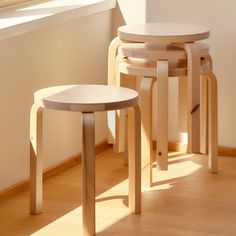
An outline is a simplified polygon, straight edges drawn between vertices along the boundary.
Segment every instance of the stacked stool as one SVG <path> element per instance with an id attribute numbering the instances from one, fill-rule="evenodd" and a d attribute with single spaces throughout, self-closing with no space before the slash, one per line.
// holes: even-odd
<path id="1" fill-rule="evenodd" d="M 98 85 L 66 85 L 64 86 L 59 86 L 42 89 L 38 91 L 34 94 L 34 103 L 31 110 L 30 125 L 30 137 L 31 141 L 30 158 L 30 208 L 31 214 L 39 214 L 42 210 L 42 128 L 42 117 L 44 109 L 48 109 L 82 113 L 82 128 L 83 136 L 82 155 L 83 177 L 83 187 L 82 191 L 83 197 L 83 228 L 84 236 L 91 236 L 95 235 L 95 149 L 95 112 L 103 111 L 107 111 L 119 109 L 128 109 L 128 118 L 129 128 L 128 132 L 129 166 L 129 207 L 132 213 L 141 213 L 141 151 L 140 138 L 141 132 L 140 115 L 139 106 L 137 105 L 138 99 L 138 93 L 128 88 L 120 88 L 112 86 Z"/>
<path id="2" fill-rule="evenodd" d="M 212 71 L 212 61 L 209 53 L 209 49 L 208 45 L 196 42 L 209 37 L 209 29 L 201 26 L 185 24 L 155 23 L 147 23 L 149 24 L 132 25 L 120 27 L 118 30 L 119 37 L 113 40 L 109 49 L 109 58 L 108 83 L 118 86 L 123 86 L 126 84 L 121 84 L 123 75 L 131 76 L 137 85 L 132 86 L 140 92 L 140 100 L 142 123 L 142 161 L 143 165 L 150 165 L 150 184 L 152 180 L 152 160 L 151 156 L 152 148 L 152 90 L 154 81 L 157 81 L 157 128 L 156 132 L 157 140 L 157 167 L 162 170 L 167 170 L 168 166 L 168 162 L 167 158 L 168 152 L 168 77 L 181 77 L 179 86 L 182 86 L 182 91 L 186 90 L 188 106 L 187 105 L 188 135 L 188 152 L 193 153 L 206 153 L 208 148 L 209 156 L 209 166 L 212 173 L 217 173 L 217 88 L 216 79 Z M 114 144 L 117 151 L 122 150 L 121 140 L 122 136 L 119 132 L 116 135 Z M 116 123 L 118 126 L 124 124 L 122 120 L 123 115 L 119 115 Z M 187 80 L 182 80 L 182 76 L 187 76 Z M 200 82 L 201 84 L 201 97 L 200 94 Z"/>

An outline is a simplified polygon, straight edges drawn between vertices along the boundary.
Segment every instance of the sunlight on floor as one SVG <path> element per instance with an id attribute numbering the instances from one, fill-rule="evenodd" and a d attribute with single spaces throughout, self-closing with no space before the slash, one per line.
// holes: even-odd
<path id="1" fill-rule="evenodd" d="M 96 197 L 96 232 L 102 232 L 116 224 L 127 217 L 131 215 L 128 206 L 128 179 L 125 179 Z M 191 159 L 194 156 L 191 154 L 169 153 L 169 162 L 173 162 L 169 167 L 168 176 L 166 171 L 157 171 L 153 168 L 154 179 L 152 188 L 143 185 L 142 192 L 149 194 L 153 191 L 160 190 L 169 190 L 181 181 L 183 177 L 190 175 L 199 170 L 202 166 L 199 164 L 192 162 Z M 82 206 L 80 206 L 75 209 L 64 215 L 36 232 L 32 234 L 32 236 L 49 235 L 54 235 L 61 236 L 68 235 L 72 236 L 77 235 L 82 235 Z"/>
<path id="2" fill-rule="evenodd" d="M 124 180 L 115 186 L 104 192 L 96 197 L 96 232 L 100 232 L 111 226 L 115 224 L 130 214 L 129 207 L 128 209 L 127 202 L 128 180 Z M 82 206 L 80 206 L 59 218 L 31 235 L 34 236 L 38 236 L 42 235 L 44 236 L 48 235 L 53 236 L 51 235 L 63 236 L 67 235 L 71 236 L 78 235 L 82 235 Z"/>

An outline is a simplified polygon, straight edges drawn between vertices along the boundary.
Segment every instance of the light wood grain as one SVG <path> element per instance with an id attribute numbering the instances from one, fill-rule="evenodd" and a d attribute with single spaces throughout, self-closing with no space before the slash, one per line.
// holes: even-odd
<path id="1" fill-rule="evenodd" d="M 208 152 L 208 115 L 209 117 L 208 108 L 208 84 L 207 77 L 203 74 L 201 77 L 201 79 L 200 84 L 201 82 L 200 91 L 200 152 L 204 154 L 207 154 Z"/>
<path id="2" fill-rule="evenodd" d="M 181 43 L 192 42 L 201 40 L 205 39 L 209 37 L 209 29 L 203 26 L 191 24 L 175 23 L 146 23 L 144 24 L 139 24 L 122 26 L 118 28 L 118 33 L 119 37 L 123 40 L 140 42 L 157 43 L 164 43 L 168 44 L 173 43 Z"/>
<path id="3" fill-rule="evenodd" d="M 36 104 L 34 104 L 31 109 L 30 118 L 30 213 L 33 214 L 37 214 L 41 213 L 42 209 L 42 171 L 43 173 L 42 166 L 43 161 L 42 158 L 42 131 L 43 129 L 42 124 L 43 120 L 42 114 L 43 116 L 42 108 L 40 107 Z"/>
<path id="4" fill-rule="evenodd" d="M 200 109 L 198 109 L 194 111 L 194 108 L 200 105 L 200 56 L 199 49 L 195 43 L 187 43 L 183 44 L 188 56 L 188 72 L 187 89 L 188 111 L 188 151 L 191 153 L 199 153 L 200 151 Z"/>
<path id="5" fill-rule="evenodd" d="M 141 80 L 139 88 L 139 102 L 141 113 L 141 145 L 142 167 L 148 166 L 147 167 L 148 171 L 146 175 L 149 175 L 145 177 L 148 179 L 148 183 L 151 187 L 152 181 L 152 163 L 153 159 L 152 144 L 152 137 L 153 139 L 152 130 L 152 105 L 153 105 L 152 101 L 153 97 L 152 98 L 153 93 L 152 92 L 155 79 L 153 78 L 144 77 Z"/>
<path id="6" fill-rule="evenodd" d="M 157 168 L 161 170 L 167 170 L 168 168 L 168 159 L 167 161 L 168 155 L 168 61 L 166 60 L 158 60 L 157 63 L 157 77 L 158 75 L 157 82 L 157 116 L 156 120 L 157 124 L 156 129 L 156 138 L 157 146 L 156 144 L 157 154 Z"/>
<path id="7" fill-rule="evenodd" d="M 58 110 L 66 111 L 70 111 L 91 112 L 100 111 L 117 110 L 127 108 L 137 104 L 138 100 L 138 94 L 137 92 L 127 88 L 123 88 L 109 85 L 95 85 L 90 84 L 88 85 L 69 85 L 55 86 L 41 89 L 35 92 L 34 97 L 34 103 L 43 108 Z"/>
<path id="8" fill-rule="evenodd" d="M 217 173 L 218 169 L 217 162 L 218 157 L 217 159 L 218 152 L 217 154 L 218 136 L 218 101 L 217 82 L 216 77 L 212 71 L 210 71 L 205 74 L 207 76 L 208 80 L 208 88 L 209 86 L 208 95 L 208 105 L 209 111 L 208 122 L 209 150 L 209 167 L 212 173 Z"/>
<path id="9" fill-rule="evenodd" d="M 236 231 L 236 213 L 235 204 L 236 194 L 235 187 L 236 171 L 236 159 L 229 157 L 219 157 L 219 170 L 221 174 L 212 176 L 207 173 L 208 165 L 206 156 L 175 153 L 170 153 L 170 167 L 168 172 L 153 172 L 153 188 L 143 188 L 142 197 L 142 215 L 130 214 L 127 208 L 128 194 L 128 168 L 123 165 L 123 154 L 112 153 L 112 148 L 96 156 L 96 178 L 97 190 L 96 195 L 97 213 L 96 217 L 98 236 L 119 235 L 141 236 L 146 235 L 183 235 L 206 236 L 234 236 Z M 82 200 L 80 196 L 82 187 L 81 180 L 82 176 L 81 165 L 78 165 L 44 182 L 44 198 L 46 207 L 43 214 L 33 216 L 28 214 L 28 205 L 29 191 L 19 194 L 5 202 L 0 204 L 0 235 L 20 236 L 25 235 L 39 236 L 44 235 L 71 236 L 82 235 Z"/>
<path id="10" fill-rule="evenodd" d="M 123 109 L 133 107 L 135 115 L 128 115 L 130 122 L 129 126 L 132 127 L 129 133 L 129 140 L 133 140 L 129 146 L 129 173 L 130 188 L 129 195 L 129 205 L 132 213 L 141 213 L 141 132 L 140 113 L 138 105 L 138 93 L 131 89 L 112 86 L 98 85 L 65 85 L 46 88 L 36 91 L 34 95 L 34 104 L 31 111 L 31 145 L 34 152 L 31 155 L 31 194 L 30 198 L 31 204 L 31 214 L 39 214 L 42 210 L 42 157 L 41 153 L 42 147 L 42 109 L 45 108 L 54 110 L 73 111 L 82 112 L 82 148 L 83 186 L 82 190 L 83 202 L 83 236 L 93 236 L 96 234 L 95 211 L 95 118 L 94 111 L 106 111 L 118 109 Z"/>
<path id="11" fill-rule="evenodd" d="M 128 160 L 129 166 L 128 164 L 129 172 L 129 207 L 131 211 L 131 212 L 136 213 L 136 214 L 141 213 L 141 123 L 140 110 L 138 106 L 134 106 L 133 108 L 129 108 L 128 111 Z"/>
<path id="12" fill-rule="evenodd" d="M 94 236 L 96 231 L 95 228 L 96 223 L 95 222 L 95 147 L 94 149 L 95 143 L 95 118 L 94 113 L 83 113 L 82 128 L 83 135 L 82 154 L 83 179 L 83 226 L 84 224 L 83 231 L 83 236 Z"/>

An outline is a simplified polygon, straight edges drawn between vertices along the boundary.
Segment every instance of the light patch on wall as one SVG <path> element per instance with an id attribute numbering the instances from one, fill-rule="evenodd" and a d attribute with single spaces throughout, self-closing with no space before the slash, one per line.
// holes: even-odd
<path id="1" fill-rule="evenodd" d="M 130 1 L 124 0 L 118 0 L 118 4 L 121 12 L 126 24 L 130 24 L 145 23 L 146 21 L 146 1 L 144 0 L 138 0 L 140 1 L 134 0 L 128 0 Z"/>

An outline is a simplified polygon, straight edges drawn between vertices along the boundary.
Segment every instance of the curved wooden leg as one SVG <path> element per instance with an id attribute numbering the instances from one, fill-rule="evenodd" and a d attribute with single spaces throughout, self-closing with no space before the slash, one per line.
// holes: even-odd
<path id="1" fill-rule="evenodd" d="M 185 76 L 183 76 L 178 78 L 178 124 L 180 132 L 187 132 L 187 77 Z"/>
<path id="2" fill-rule="evenodd" d="M 30 213 L 33 214 L 38 214 L 42 212 L 42 118 L 43 112 L 42 114 L 43 109 L 38 106 L 34 104 L 31 109 L 30 118 Z"/>
<path id="3" fill-rule="evenodd" d="M 128 147 L 129 169 L 129 207 L 131 211 L 131 212 L 136 213 L 136 214 L 141 213 L 141 125 L 140 110 L 138 106 L 139 105 L 137 105 L 132 108 L 128 108 Z"/>
<path id="4" fill-rule="evenodd" d="M 208 152 L 208 108 L 208 84 L 207 77 L 203 72 L 202 76 L 200 88 L 201 92 L 200 93 L 200 102 L 201 106 L 200 107 L 200 152 L 203 154 L 207 154 Z M 209 65 L 209 70 L 212 71 L 213 71 L 213 63 L 212 59 L 210 55 L 204 56 L 207 61 L 208 61 Z"/>
<path id="5" fill-rule="evenodd" d="M 200 110 L 200 152 L 203 154 L 207 154 L 208 152 L 208 84 L 206 75 L 202 74 L 201 78 L 200 87 L 201 92 L 200 93 L 200 105 L 201 103 Z"/>
<path id="6" fill-rule="evenodd" d="M 157 153 L 157 168 L 161 170 L 167 170 L 168 168 L 168 61 L 166 60 L 158 60 L 157 65 L 157 75 L 158 73 L 157 82 L 157 133 L 156 131 L 157 137 L 156 145 Z"/>
<path id="7" fill-rule="evenodd" d="M 152 92 L 153 86 L 155 79 L 153 78 L 145 77 L 147 78 L 142 78 L 140 83 L 139 90 L 139 102 L 141 113 L 141 150 L 142 168 L 146 167 L 148 169 L 148 173 L 147 180 L 148 178 L 148 183 L 151 187 L 152 181 L 152 157 L 153 159 L 152 150 Z M 146 179 L 146 174 L 145 177 Z"/>
<path id="8" fill-rule="evenodd" d="M 108 55 L 108 85 L 112 85 L 116 86 L 117 81 L 116 78 L 116 60 L 118 47 L 122 44 L 122 41 L 117 37 L 113 39 L 109 46 Z M 113 111 L 109 111 L 108 114 L 108 135 L 107 135 L 109 144 L 110 143 L 114 143 L 115 137 L 115 112 Z"/>
<path id="9" fill-rule="evenodd" d="M 123 110 L 112 111 L 110 112 L 114 112 L 114 118 L 113 122 L 115 126 L 114 135 L 113 147 L 113 151 L 119 153 L 124 151 L 125 147 L 125 121 L 126 113 L 125 109 L 121 109 Z M 116 86 L 119 87 L 122 85 L 122 74 L 118 71 L 117 70 L 116 77 Z"/>
<path id="10" fill-rule="evenodd" d="M 83 133 L 82 157 L 83 179 L 83 236 L 95 236 L 95 126 L 95 120 L 94 113 L 83 113 L 82 127 Z"/>
<path id="11" fill-rule="evenodd" d="M 217 154 L 218 138 L 218 112 L 217 91 L 217 80 L 213 72 L 211 71 L 210 71 L 205 74 L 207 76 L 208 80 L 208 108 L 209 106 L 208 120 L 209 148 L 209 167 L 211 171 L 211 173 L 217 173 L 217 158 L 218 152 Z"/>
<path id="12" fill-rule="evenodd" d="M 186 51 L 188 60 L 188 78 L 187 82 L 188 104 L 188 152 L 193 153 L 199 153 L 200 151 L 200 114 L 199 110 L 200 102 L 200 55 L 198 46 L 194 43 L 185 43 L 184 47 Z"/>

